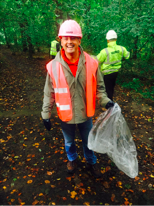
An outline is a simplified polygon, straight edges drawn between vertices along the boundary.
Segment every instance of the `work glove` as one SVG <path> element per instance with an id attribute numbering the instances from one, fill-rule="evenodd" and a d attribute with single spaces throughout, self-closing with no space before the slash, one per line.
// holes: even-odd
<path id="1" fill-rule="evenodd" d="M 105 108 L 108 109 L 111 107 L 113 107 L 115 103 L 114 102 L 110 100 L 106 105 Z"/>
<path id="2" fill-rule="evenodd" d="M 44 126 L 45 126 L 48 131 L 50 131 L 51 127 L 51 124 L 50 119 L 43 119 Z"/>

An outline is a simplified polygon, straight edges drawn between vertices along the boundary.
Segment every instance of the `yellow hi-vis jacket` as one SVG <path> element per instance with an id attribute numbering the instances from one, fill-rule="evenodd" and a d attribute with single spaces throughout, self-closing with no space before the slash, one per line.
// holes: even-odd
<path id="1" fill-rule="evenodd" d="M 125 47 L 121 46 L 116 44 L 116 41 L 113 41 L 108 43 L 108 47 L 100 51 L 100 52 L 97 56 L 98 61 L 101 63 L 101 72 L 105 75 L 112 74 L 110 73 L 118 72 L 121 67 L 122 61 L 123 58 L 128 59 L 129 59 L 130 55 L 130 52 L 127 51 Z"/>
<path id="2" fill-rule="evenodd" d="M 72 108 L 71 97 L 68 84 L 67 84 L 63 70 L 61 63 L 54 60 L 52 60 L 47 64 L 47 68 L 48 72 L 52 79 L 53 83 L 54 90 L 58 116 L 63 122 L 70 121 L 72 118 Z M 88 117 L 92 117 L 94 115 L 95 111 L 96 90 L 97 83 L 96 82 L 96 73 L 98 66 L 98 62 L 85 52 L 84 53 L 86 60 L 86 77 L 87 75 L 86 82 L 86 101 L 87 115 Z"/>
<path id="3" fill-rule="evenodd" d="M 51 44 L 50 55 L 52 55 L 56 56 L 57 53 L 56 44 L 59 42 L 55 40 L 51 42 Z"/>

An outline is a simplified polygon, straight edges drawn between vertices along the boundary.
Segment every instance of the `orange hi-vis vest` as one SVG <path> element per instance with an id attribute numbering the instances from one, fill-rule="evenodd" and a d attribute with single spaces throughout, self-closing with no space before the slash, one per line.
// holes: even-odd
<path id="1" fill-rule="evenodd" d="M 62 65 L 58 62 L 54 60 L 52 60 L 47 64 L 47 68 L 48 72 L 52 79 L 54 88 L 55 96 L 55 100 L 57 108 L 57 112 L 60 119 L 65 122 L 71 120 L 72 118 L 72 108 L 71 97 L 68 84 L 67 84 L 63 70 Z M 94 115 L 95 111 L 96 90 L 97 83 L 96 82 L 96 73 L 98 66 L 98 62 L 85 52 L 84 53 L 86 60 L 86 76 L 87 74 L 86 83 L 86 103 L 87 109 L 86 107 L 88 117 L 92 117 Z"/>

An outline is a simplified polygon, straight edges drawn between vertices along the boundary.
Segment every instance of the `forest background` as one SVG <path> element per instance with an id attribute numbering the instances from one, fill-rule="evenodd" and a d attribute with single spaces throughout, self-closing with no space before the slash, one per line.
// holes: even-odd
<path id="1" fill-rule="evenodd" d="M 0 172 L 0 204 L 5 205 L 102 205 L 152 205 L 154 202 L 154 197 L 153 193 L 154 187 L 154 114 L 154 48 L 153 44 L 154 36 L 154 4 L 153 0 L 82 0 L 69 0 L 65 1 L 59 0 L 0 0 L 0 86 L 1 90 L 0 97 Z M 117 32 L 118 38 L 117 43 L 127 48 L 131 55 L 130 59 L 123 62 L 122 68 L 118 76 L 118 80 L 115 90 L 114 101 L 118 103 L 131 131 L 137 150 L 139 166 L 139 172 L 138 176 L 134 178 L 130 178 L 117 168 L 113 162 L 108 158 L 106 154 L 97 154 L 98 160 L 98 164 L 102 174 L 101 179 L 96 179 L 91 176 L 85 168 L 85 161 L 83 157 L 82 143 L 78 131 L 76 135 L 76 143 L 79 155 L 79 166 L 75 174 L 71 177 L 67 172 L 66 167 L 67 157 L 64 148 L 63 138 L 58 117 L 55 109 L 51 118 L 52 128 L 50 132 L 46 130 L 42 122 L 41 111 L 43 95 L 43 91 L 46 75 L 45 64 L 51 60 L 49 59 L 50 42 L 56 38 L 61 23 L 67 19 L 74 19 L 80 24 L 83 33 L 82 46 L 84 50 L 93 55 L 97 55 L 107 44 L 105 37 L 108 30 L 113 29 Z M 96 113 L 92 121 L 95 122 L 102 109 L 97 104 Z"/>
<path id="2" fill-rule="evenodd" d="M 154 2 L 151 0 L 108 0 L 104 1 L 100 0 L 66 0 L 68 1 L 59 0 L 1 0 L 0 9 L 1 13 L 0 18 L 0 44 L 5 44 L 11 49 L 13 54 L 17 52 L 27 52 L 29 58 L 33 57 L 34 53 L 40 51 L 49 52 L 50 44 L 52 40 L 56 37 L 61 23 L 67 19 L 74 19 L 80 24 L 83 33 L 82 46 L 85 50 L 91 54 L 96 55 L 104 48 L 107 46 L 105 36 L 108 30 L 113 29 L 118 33 L 118 39 L 117 43 L 126 47 L 131 54 L 131 58 L 126 62 L 124 62 L 124 68 L 120 73 L 118 80 L 118 83 L 127 88 L 139 93 L 142 98 L 147 99 L 154 100 L 154 65 L 153 61 L 154 55 L 154 49 L 153 45 L 154 35 Z"/>

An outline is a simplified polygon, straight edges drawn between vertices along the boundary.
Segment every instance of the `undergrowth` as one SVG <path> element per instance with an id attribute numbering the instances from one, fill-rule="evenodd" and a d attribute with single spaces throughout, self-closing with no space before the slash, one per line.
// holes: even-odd
<path id="1" fill-rule="evenodd" d="M 124 88 L 131 90 L 130 93 L 135 93 L 133 92 L 140 94 L 141 97 L 145 99 L 147 99 L 154 100 L 154 75 L 152 74 L 151 76 L 147 74 L 145 70 L 142 70 L 138 73 L 131 70 L 123 69 L 122 68 L 119 72 L 117 80 L 117 84 L 118 84 Z"/>

